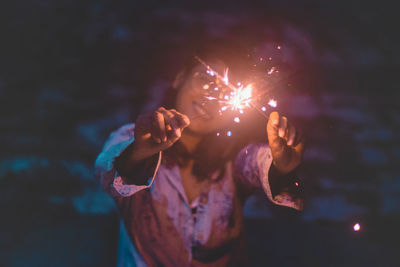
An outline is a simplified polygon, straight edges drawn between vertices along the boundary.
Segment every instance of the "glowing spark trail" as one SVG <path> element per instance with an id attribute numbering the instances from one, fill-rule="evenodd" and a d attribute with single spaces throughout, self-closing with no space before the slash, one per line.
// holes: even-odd
<path id="1" fill-rule="evenodd" d="M 239 81 L 235 87 L 229 80 L 228 73 L 228 68 L 224 70 L 224 74 L 223 76 L 213 69 L 201 59 L 195 55 L 195 59 L 202 65 L 206 68 L 206 73 L 211 76 L 223 83 L 223 87 L 220 83 L 218 87 L 214 87 L 214 91 L 215 93 L 209 93 L 212 94 L 204 97 L 210 101 L 217 101 L 220 106 L 219 113 L 229 110 L 238 112 L 243 115 L 245 108 L 252 107 L 257 111 L 264 117 L 268 119 L 267 115 L 263 113 L 267 110 L 264 106 L 260 109 L 256 104 L 257 99 L 261 94 L 254 96 L 253 93 L 253 84 L 248 84 L 245 86 Z M 277 106 L 277 102 L 275 100 L 271 99 L 268 104 L 270 106 L 275 108 Z M 268 73 L 270 76 L 277 69 L 273 66 Z M 235 117 L 233 122 L 239 123 L 241 118 Z M 210 87 L 207 83 L 202 87 L 206 90 Z M 227 135 L 229 136 L 232 134 L 228 131 Z M 222 91 L 219 93 L 215 92 L 216 91 Z"/>
<path id="2" fill-rule="evenodd" d="M 228 77 L 228 73 L 229 69 L 227 69 L 229 68 L 225 69 L 224 73 L 223 82 L 227 85 L 229 81 Z"/>

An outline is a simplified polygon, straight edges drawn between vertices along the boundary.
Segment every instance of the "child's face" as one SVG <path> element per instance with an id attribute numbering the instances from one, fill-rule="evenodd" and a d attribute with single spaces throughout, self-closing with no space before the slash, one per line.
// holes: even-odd
<path id="1" fill-rule="evenodd" d="M 200 65 L 195 67 L 180 89 L 177 95 L 176 107 L 178 111 L 188 116 L 191 122 L 189 129 L 193 132 L 199 134 L 205 134 L 213 132 L 226 127 L 228 123 L 230 123 L 232 119 L 230 115 L 225 112 L 221 114 L 218 112 L 219 106 L 217 102 L 208 100 L 205 98 L 208 87 L 212 86 L 216 87 L 218 85 L 210 85 L 210 77 L 203 66 Z M 220 63 L 212 66 L 219 72 L 223 73 L 224 65 Z"/>

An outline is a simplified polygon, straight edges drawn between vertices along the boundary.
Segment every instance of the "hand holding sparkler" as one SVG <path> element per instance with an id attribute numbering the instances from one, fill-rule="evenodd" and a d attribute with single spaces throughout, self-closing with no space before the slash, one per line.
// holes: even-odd
<path id="1" fill-rule="evenodd" d="M 134 134 L 135 138 L 129 157 L 129 161 L 133 163 L 138 162 L 152 156 L 157 153 L 170 147 L 181 137 L 182 132 L 190 123 L 189 118 L 185 115 L 178 112 L 174 109 L 170 109 L 168 110 L 163 107 L 160 107 L 154 112 L 138 116 L 135 125 L 135 130 Z"/>
<path id="2" fill-rule="evenodd" d="M 182 130 L 190 124 L 189 118 L 173 109 L 168 110 L 160 106 L 156 111 L 147 114 L 139 115 L 135 124 L 134 135 L 135 139 L 133 143 L 128 146 L 115 160 L 115 166 L 119 174 L 123 176 L 134 184 L 146 184 L 148 178 L 152 173 L 151 168 L 153 171 L 157 163 L 157 159 L 156 155 L 161 151 L 166 149 L 173 145 L 181 136 Z"/>
<path id="3" fill-rule="evenodd" d="M 279 116 L 278 112 L 272 112 L 270 115 L 267 126 L 267 130 L 269 145 L 271 149 L 273 159 L 273 163 L 278 172 L 283 175 L 288 173 L 294 170 L 301 163 L 304 151 L 304 140 L 302 136 L 296 129 L 293 125 L 289 123 L 287 118 L 283 116 Z"/>
<path id="4" fill-rule="evenodd" d="M 221 105 L 219 112 L 221 113 L 229 110 L 241 114 L 248 108 L 252 108 L 264 117 L 268 119 L 267 130 L 269 144 L 272 152 L 274 166 L 279 173 L 283 175 L 293 171 L 301 162 L 304 151 L 304 141 L 301 135 L 297 132 L 295 127 L 289 123 L 286 117 L 280 117 L 277 112 L 272 112 L 268 118 L 265 113 L 266 109 L 265 106 L 260 107 L 260 103 L 257 101 L 259 97 L 269 92 L 269 90 L 261 90 L 258 87 L 258 93 L 254 94 L 253 85 L 251 82 L 245 86 L 240 82 L 235 86 L 229 81 L 228 74 L 228 70 L 226 69 L 223 76 L 212 68 L 205 62 L 198 57 L 195 57 L 197 61 L 205 67 L 207 73 L 213 77 L 215 76 L 217 81 L 222 81 L 222 84 L 225 88 L 225 92 L 220 95 L 220 88 L 214 88 L 218 93 L 213 92 L 212 95 L 206 96 L 206 99 L 216 101 Z M 275 108 L 278 104 L 274 99 L 270 99 L 268 105 Z M 239 123 L 241 118 L 235 116 L 234 122 Z M 274 67 L 267 73 L 270 75 L 277 69 Z M 210 89 L 209 84 L 204 89 Z M 227 136 L 230 136 L 230 131 L 228 131 Z"/>

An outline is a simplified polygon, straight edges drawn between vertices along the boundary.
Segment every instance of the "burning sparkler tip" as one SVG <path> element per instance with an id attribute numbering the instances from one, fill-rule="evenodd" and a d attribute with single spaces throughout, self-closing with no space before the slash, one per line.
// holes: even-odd
<path id="1" fill-rule="evenodd" d="M 252 107 L 259 111 L 259 107 L 252 102 L 258 101 L 252 94 L 254 84 L 249 84 L 245 85 L 241 82 L 236 83 L 237 87 L 230 83 L 228 76 L 228 68 L 225 69 L 223 75 L 221 75 L 202 60 L 198 56 L 194 57 L 206 68 L 206 73 L 211 76 L 214 76 L 218 79 L 215 83 L 211 81 L 207 84 L 203 84 L 203 89 L 208 91 L 204 95 L 205 100 L 216 100 L 221 105 L 218 111 L 219 115 L 228 110 L 234 111 L 243 114 L 245 108 Z M 268 104 L 268 105 L 272 107 L 278 106 L 275 100 L 271 99 Z M 268 74 L 272 74 L 273 72 L 277 72 L 276 67 L 272 67 L 268 73 Z M 233 122 L 239 123 L 241 118 L 235 117 Z M 232 135 L 231 130 L 225 133 L 228 137 Z M 264 112 L 268 109 L 264 106 L 260 108 Z M 224 83 L 222 84 L 216 85 L 217 81 Z M 267 60 L 261 57 L 260 57 L 260 61 Z M 268 59 L 273 60 L 270 56 Z M 254 67 L 258 66 L 254 63 Z M 216 136 L 220 136 L 219 132 Z M 265 116 L 267 115 L 263 114 L 261 115 Z"/>
<path id="2" fill-rule="evenodd" d="M 357 223 L 353 225 L 353 230 L 357 232 L 361 229 L 361 227 L 359 223 Z"/>

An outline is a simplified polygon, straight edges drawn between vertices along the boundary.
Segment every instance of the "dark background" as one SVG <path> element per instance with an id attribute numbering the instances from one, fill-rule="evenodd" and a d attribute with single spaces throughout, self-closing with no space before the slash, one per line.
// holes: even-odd
<path id="1" fill-rule="evenodd" d="M 298 74 L 288 77 L 285 96 L 279 103 L 282 112 L 307 132 L 308 143 L 302 174 L 310 199 L 305 211 L 300 215 L 283 208 L 274 207 L 261 195 L 250 199 L 245 209 L 248 246 L 253 266 L 370 266 L 399 266 L 400 180 L 399 168 L 400 156 L 399 130 L 400 116 L 399 71 L 398 13 L 394 4 L 381 1 L 251 1 L 244 3 L 204 1 L 189 2 L 167 1 L 46 0 L 0 1 L 0 119 L 0 203 L 1 211 L 0 266 L 113 266 L 116 257 L 118 224 L 113 202 L 99 187 L 94 178 L 94 161 L 109 133 L 124 123 L 132 122 L 139 112 L 156 107 L 162 91 L 171 81 L 191 47 L 201 41 L 218 38 L 251 45 L 266 56 L 274 54 L 276 45 L 282 46 L 279 56 Z M 352 228 L 355 222 L 361 223 L 361 230 L 355 233 Z"/>

